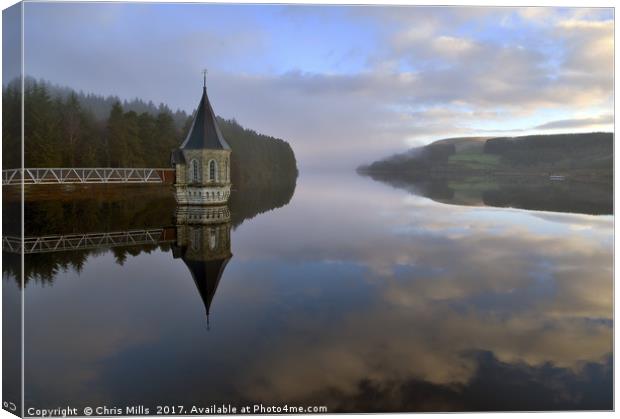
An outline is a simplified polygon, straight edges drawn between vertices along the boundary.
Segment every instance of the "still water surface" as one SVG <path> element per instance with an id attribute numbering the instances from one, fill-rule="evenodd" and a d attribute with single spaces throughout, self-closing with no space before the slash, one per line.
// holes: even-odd
<path id="1" fill-rule="evenodd" d="M 25 297 L 25 366 L 26 407 L 95 406 L 121 407 L 142 404 L 155 411 L 155 405 L 210 405 L 214 403 L 325 406 L 331 411 L 431 411 L 593 409 L 612 409 L 612 276 L 613 216 L 446 204 L 352 174 L 340 175 L 301 175 L 289 204 L 235 223 L 230 231 L 230 259 L 202 269 L 221 276 L 203 283 L 192 278 L 191 245 L 182 250 L 166 245 L 82 252 L 76 262 L 68 252 L 25 256 L 29 276 Z M 163 205 L 161 226 L 173 225 L 173 210 Z M 107 231 L 128 229 L 127 216 L 119 227 L 107 219 Z M 76 216 L 64 223 L 74 231 L 86 215 Z M 157 216 L 131 218 L 157 228 Z M 14 281 L 5 268 L 4 281 Z M 227 242 L 219 235 L 217 245 Z"/>

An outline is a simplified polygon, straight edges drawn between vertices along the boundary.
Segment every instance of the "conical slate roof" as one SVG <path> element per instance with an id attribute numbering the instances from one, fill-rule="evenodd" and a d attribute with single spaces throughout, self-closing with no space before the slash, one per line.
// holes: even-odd
<path id="1" fill-rule="evenodd" d="M 230 150 L 230 147 L 224 138 L 218 126 L 214 112 L 209 101 L 205 87 L 203 87 L 202 97 L 193 120 L 192 125 L 188 134 L 181 146 L 180 149 L 213 149 Z"/>

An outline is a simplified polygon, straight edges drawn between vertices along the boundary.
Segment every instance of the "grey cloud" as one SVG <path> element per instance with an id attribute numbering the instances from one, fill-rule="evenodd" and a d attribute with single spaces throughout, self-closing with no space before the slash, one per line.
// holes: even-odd
<path id="1" fill-rule="evenodd" d="M 499 46 L 492 43 L 445 38 L 442 42 L 457 43 L 458 54 L 446 55 L 445 47 L 432 42 L 440 38 L 428 38 L 413 39 L 409 45 L 401 45 L 393 51 L 394 57 L 383 58 L 382 61 L 409 59 L 415 66 L 417 57 L 428 60 L 436 60 L 438 56 L 452 64 L 447 67 L 431 67 L 405 73 L 381 69 L 381 59 L 374 63 L 375 68 L 366 72 L 346 75 L 326 75 L 292 71 L 279 76 L 265 77 L 261 81 L 270 85 L 270 99 L 278 101 L 303 98 L 304 108 L 294 112 L 296 105 L 281 111 L 290 116 L 288 122 L 300 118 L 315 119 L 323 124 L 322 129 L 310 138 L 306 138 L 306 133 L 315 129 L 295 130 L 284 130 L 286 137 L 315 146 L 325 141 L 325 146 L 334 147 L 334 156 L 340 156 L 338 148 L 341 143 L 355 137 L 358 161 L 371 157 L 371 152 L 385 147 L 384 155 L 402 146 L 404 139 L 416 138 L 425 141 L 448 135 L 475 135 L 477 131 L 469 128 L 473 115 L 492 121 L 501 121 L 501 116 L 488 110 L 500 108 L 511 109 L 506 116 L 531 112 L 540 107 L 580 105 L 584 102 L 604 104 L 611 90 L 604 90 L 605 82 L 589 75 L 570 73 L 555 77 L 553 68 L 547 65 L 547 58 L 542 52 L 523 48 L 518 45 Z M 413 118 L 407 115 L 410 108 L 449 106 L 454 103 L 467 104 L 473 111 L 456 111 L 449 117 L 424 111 L 426 118 Z M 603 68 L 603 74 L 610 80 L 611 70 Z M 290 98 L 279 98 L 284 90 Z M 346 153 L 348 147 L 343 147 L 342 152 Z M 273 124 L 283 128 L 282 123 Z"/>
<path id="2" fill-rule="evenodd" d="M 350 7 L 338 19 L 350 19 L 378 26 L 377 43 L 382 47 L 367 57 L 367 68 L 356 73 L 340 74 L 314 73 L 295 68 L 276 73 L 259 70 L 247 65 L 253 61 L 259 62 L 270 49 L 270 41 L 259 26 L 250 24 L 224 35 L 206 30 L 182 35 L 172 33 L 162 38 L 141 37 L 124 40 L 85 34 L 92 38 L 88 52 L 72 41 L 78 30 L 52 30 L 30 50 L 26 67 L 32 75 L 83 90 L 168 103 L 171 107 L 191 110 L 197 102 L 196 82 L 188 79 L 188 74 L 197 74 L 205 66 L 210 67 L 209 87 L 216 112 L 261 132 L 284 138 L 293 145 L 302 168 L 352 168 L 409 146 L 451 136 L 478 135 L 477 125 L 502 124 L 506 119 L 531 115 L 543 108 L 581 109 L 591 106 L 611 109 L 613 76 L 610 49 L 614 35 L 608 23 L 586 24 L 569 14 L 563 21 L 560 14 L 551 14 L 531 33 L 524 33 L 524 42 L 481 39 L 456 34 L 452 28 L 498 22 L 509 17 L 512 25 L 519 23 L 514 16 L 519 9 L 491 8 L 408 8 Z M 298 8 L 290 7 L 281 12 L 282 18 L 301 19 L 309 12 L 319 20 L 324 13 L 320 7 Z M 549 52 L 550 41 L 553 48 L 565 48 L 567 53 L 559 59 Z M 63 17 L 53 15 L 51 21 L 56 22 Z M 114 17 L 105 16 L 104 24 Z M 443 108 L 451 112 L 436 112 Z"/>
<path id="3" fill-rule="evenodd" d="M 609 124 L 613 124 L 614 120 L 613 115 L 600 115 L 600 116 L 588 118 L 583 118 L 567 119 L 552 121 L 533 127 L 536 129 L 551 129 L 574 128 L 586 127 L 594 125 Z"/>
<path id="4" fill-rule="evenodd" d="M 3 84 L 5 85 L 11 80 L 21 75 L 21 45 L 19 41 L 21 36 L 21 3 L 6 9 L 2 11 L 2 46 L 3 62 L 2 66 Z"/>

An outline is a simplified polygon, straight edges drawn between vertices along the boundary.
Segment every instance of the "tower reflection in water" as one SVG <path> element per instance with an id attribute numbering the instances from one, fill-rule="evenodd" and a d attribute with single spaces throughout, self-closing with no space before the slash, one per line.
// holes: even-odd
<path id="1" fill-rule="evenodd" d="M 173 257 L 182 259 L 189 270 L 205 306 L 207 327 L 209 329 L 209 320 L 210 308 L 220 280 L 227 264 L 232 257 L 230 240 L 231 222 L 230 212 L 227 205 L 221 206 L 191 206 L 177 207 L 175 214 L 176 236 L 176 242 L 172 247 Z"/>

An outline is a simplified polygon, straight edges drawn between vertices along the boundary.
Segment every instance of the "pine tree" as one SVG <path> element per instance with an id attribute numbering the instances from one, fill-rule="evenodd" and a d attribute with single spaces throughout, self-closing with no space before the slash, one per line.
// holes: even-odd
<path id="1" fill-rule="evenodd" d="M 62 163 L 62 156 L 61 143 L 59 137 L 58 117 L 57 110 L 54 106 L 43 84 L 35 83 L 25 91 L 24 106 L 24 158 L 26 167 L 60 167 Z"/>
<path id="2" fill-rule="evenodd" d="M 124 124 L 123 125 L 124 137 L 127 153 L 125 161 L 125 167 L 145 167 L 144 159 L 145 155 L 144 151 L 142 147 L 139 132 L 138 115 L 133 110 L 124 114 L 123 117 Z"/>
<path id="3" fill-rule="evenodd" d="M 2 131 L 3 138 L 2 143 L 3 157 L 2 162 L 4 169 L 16 168 L 21 167 L 21 102 L 20 85 L 17 83 L 10 83 L 7 87 L 3 89 L 3 101 L 2 114 L 3 118 Z"/>
<path id="4" fill-rule="evenodd" d="M 149 167 L 156 167 L 157 163 L 156 162 L 158 157 L 156 153 L 152 152 L 155 145 L 155 139 L 157 135 L 154 118 L 149 113 L 145 112 L 139 115 L 137 119 L 138 129 L 138 135 L 140 142 L 141 150 L 145 151 L 143 158 L 145 165 Z"/>
<path id="5" fill-rule="evenodd" d="M 157 159 L 152 162 L 157 167 L 168 167 L 169 163 L 170 154 L 172 150 L 178 147 L 180 143 L 174 121 L 170 110 L 159 113 L 155 120 L 156 134 L 153 139 L 154 145 L 157 155 Z"/>
<path id="6" fill-rule="evenodd" d="M 106 130 L 106 135 L 107 153 L 108 157 L 107 166 L 114 167 L 123 167 L 127 165 L 127 157 L 129 151 L 125 135 L 125 120 L 122 107 L 119 101 L 118 101 L 113 104 L 107 123 Z"/>
<path id="7" fill-rule="evenodd" d="M 81 140 L 82 130 L 82 122 L 81 108 L 76 95 L 73 91 L 64 103 L 58 102 L 61 109 L 62 133 L 64 154 L 63 165 L 67 167 L 75 167 L 77 162 L 76 159 L 76 153 L 78 149 L 78 144 Z"/>

